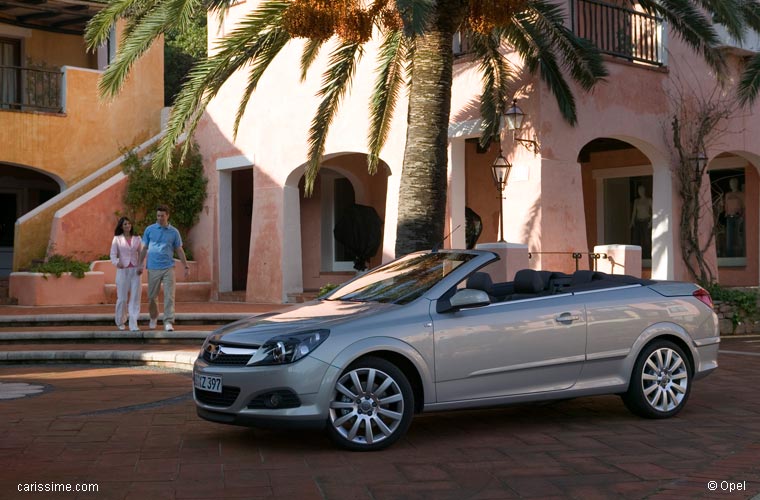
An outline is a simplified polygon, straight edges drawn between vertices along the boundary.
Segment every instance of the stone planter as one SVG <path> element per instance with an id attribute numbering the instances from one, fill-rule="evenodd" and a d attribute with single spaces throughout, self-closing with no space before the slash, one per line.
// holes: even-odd
<path id="1" fill-rule="evenodd" d="M 92 262 L 89 269 L 94 272 L 101 272 L 105 275 L 105 284 L 115 284 L 116 268 L 109 260 L 98 260 Z M 174 259 L 175 263 L 175 278 L 178 283 L 187 281 L 191 282 L 198 281 L 198 264 L 194 261 L 188 261 L 190 272 L 188 278 L 185 280 L 184 271 L 181 261 Z M 145 274 L 144 282 L 147 282 L 147 274 Z"/>
<path id="2" fill-rule="evenodd" d="M 9 287 L 9 296 L 18 300 L 18 305 L 27 306 L 74 305 L 86 305 L 106 303 L 104 272 L 86 272 L 84 278 L 77 278 L 68 273 L 63 273 L 60 277 L 50 274 L 23 272 L 16 272 L 10 274 Z"/>

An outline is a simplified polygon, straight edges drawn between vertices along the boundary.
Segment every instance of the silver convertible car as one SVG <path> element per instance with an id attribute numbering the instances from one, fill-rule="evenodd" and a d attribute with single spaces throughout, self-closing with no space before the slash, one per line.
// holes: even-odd
<path id="1" fill-rule="evenodd" d="M 513 282 L 496 283 L 481 269 L 499 258 L 489 251 L 453 250 L 410 254 L 353 279 L 322 298 L 278 313 L 261 315 L 227 325 L 208 336 L 194 366 L 194 396 L 199 417 L 215 422 L 250 426 L 324 427 L 336 444 L 352 450 L 377 450 L 391 445 L 405 434 L 415 413 L 604 394 L 619 394 L 630 411 L 645 418 L 666 418 L 677 414 L 687 402 L 693 381 L 716 369 L 719 341 L 718 324 L 708 292 L 694 284 L 644 279 L 586 271 L 567 274 L 529 269 L 518 271 Z"/>

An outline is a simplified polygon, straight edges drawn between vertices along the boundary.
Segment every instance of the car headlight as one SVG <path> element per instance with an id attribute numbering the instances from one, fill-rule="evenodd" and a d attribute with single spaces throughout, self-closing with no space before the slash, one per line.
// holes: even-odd
<path id="1" fill-rule="evenodd" d="M 329 330 L 323 329 L 313 331 L 277 336 L 270 339 L 263 344 L 256 352 L 247 365 L 275 365 L 292 363 L 301 359 L 309 354 L 328 338 L 329 334 Z"/>

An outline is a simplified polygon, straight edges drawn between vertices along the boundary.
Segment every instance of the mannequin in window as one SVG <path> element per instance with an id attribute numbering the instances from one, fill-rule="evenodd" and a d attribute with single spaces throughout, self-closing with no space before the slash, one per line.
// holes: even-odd
<path id="1" fill-rule="evenodd" d="M 744 244 L 742 235 L 743 231 L 744 213 L 744 193 L 739 190 L 739 179 L 734 177 L 729 180 L 730 191 L 724 195 L 724 212 L 726 223 L 726 257 L 744 257 Z"/>
<path id="2" fill-rule="evenodd" d="M 651 258 L 651 239 L 652 217 L 652 200 L 647 195 L 645 185 L 638 185 L 637 189 L 638 197 L 634 200 L 632 212 L 629 226 L 631 230 L 631 240 L 632 244 L 641 246 L 642 250 L 642 258 L 647 259 Z"/>

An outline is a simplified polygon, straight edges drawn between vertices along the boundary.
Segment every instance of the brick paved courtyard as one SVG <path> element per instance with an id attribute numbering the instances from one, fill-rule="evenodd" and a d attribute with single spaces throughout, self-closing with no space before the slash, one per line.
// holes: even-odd
<path id="1" fill-rule="evenodd" d="M 147 368 L 58 365 L 0 365 L 0 384 L 39 384 L 41 393 L 20 399 L 0 399 L 0 498 L 184 499 L 255 498 L 259 497 L 361 499 L 429 498 L 434 499 L 497 498 L 760 498 L 760 350 L 760 341 L 736 339 L 723 342 L 719 371 L 695 384 L 687 407 L 676 419 L 649 422 L 630 415 L 616 396 L 587 398 L 537 405 L 522 405 L 501 409 L 432 414 L 416 417 L 406 438 L 389 450 L 375 453 L 353 453 L 337 450 L 319 433 L 255 430 L 213 424 L 197 419 L 189 393 L 190 375 Z M 31 483 L 98 483 L 98 493 L 22 493 L 18 486 Z M 743 484 L 747 490 L 730 493 L 719 490 L 722 481 Z M 718 482 L 717 492 L 708 491 L 708 481 Z"/>

